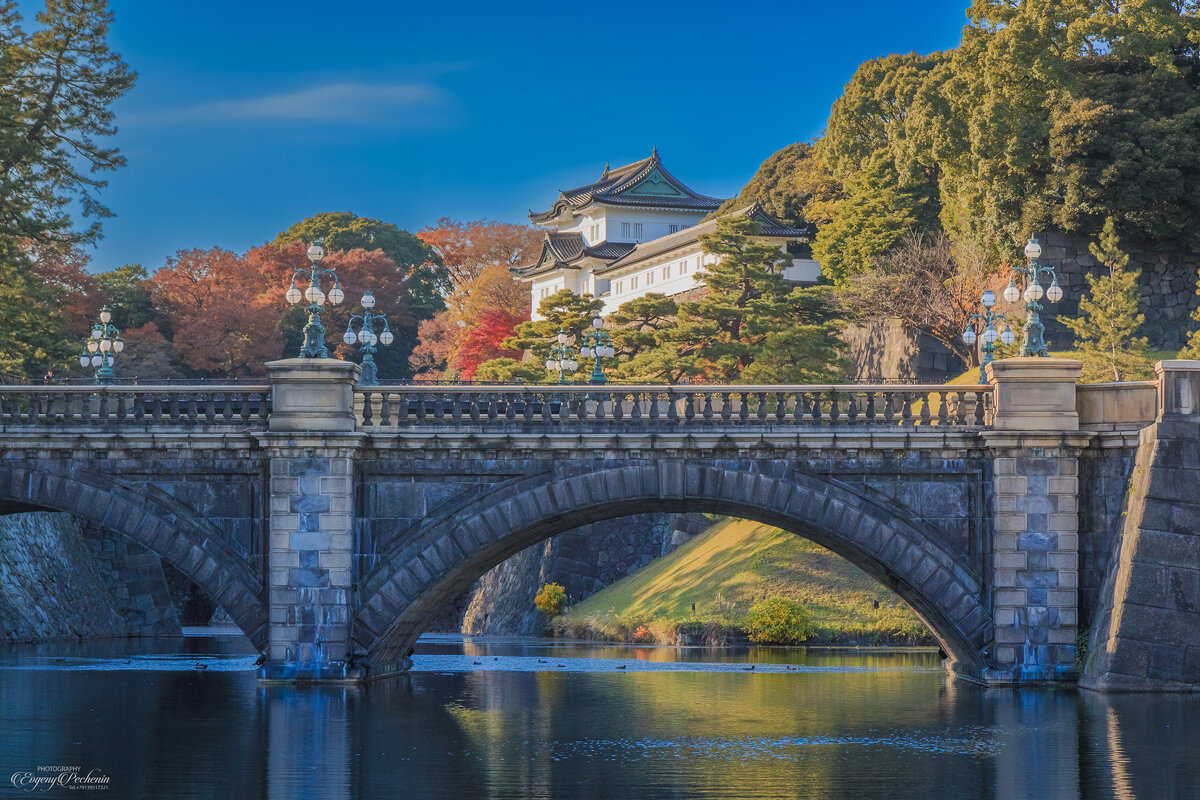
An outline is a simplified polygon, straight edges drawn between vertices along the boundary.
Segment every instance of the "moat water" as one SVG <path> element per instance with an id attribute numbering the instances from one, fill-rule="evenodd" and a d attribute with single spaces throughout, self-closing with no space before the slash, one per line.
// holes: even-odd
<path id="1" fill-rule="evenodd" d="M 219 798 L 301 798 L 317 800 L 376 798 L 922 798 L 1072 799 L 1200 798 L 1200 698 L 1173 696 L 1102 696 L 1076 691 L 986 690 L 948 679 L 932 652 L 744 648 L 729 650 L 594 645 L 523 639 L 472 641 L 443 637 L 422 639 L 411 675 L 357 689 L 262 687 L 257 682 L 251 645 L 239 636 L 198 636 L 175 640 L 0 648 L 0 797 Z"/>

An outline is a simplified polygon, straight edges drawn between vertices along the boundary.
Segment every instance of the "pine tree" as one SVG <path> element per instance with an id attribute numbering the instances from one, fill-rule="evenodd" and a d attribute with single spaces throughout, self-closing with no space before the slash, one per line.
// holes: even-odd
<path id="1" fill-rule="evenodd" d="M 775 245 L 755 240 L 761 225 L 748 217 L 722 217 L 714 233 L 700 236 L 704 252 L 722 257 L 699 276 L 709 293 L 700 300 L 681 304 L 676 325 L 660 331 L 660 345 L 675 357 L 672 365 L 677 372 L 719 382 L 830 381 L 843 371 L 838 356 L 840 345 L 825 289 L 798 289 L 787 285 L 780 268 L 788 259 Z"/>
<path id="2" fill-rule="evenodd" d="M 123 166 L 125 161 L 115 147 L 105 147 L 102 140 L 117 133 L 110 105 L 129 90 L 137 77 L 108 46 L 106 39 L 112 18 L 104 0 L 49 0 L 37 19 L 42 27 L 31 34 L 24 32 L 15 2 L 0 0 L 0 117 L 4 122 L 0 127 L 0 236 L 42 245 L 87 242 L 99 237 L 100 223 L 96 221 L 83 231 L 74 231 L 66 207 L 76 201 L 84 214 L 97 220 L 113 215 L 97 198 L 97 191 L 107 184 L 96 174 Z"/>
<path id="3" fill-rule="evenodd" d="M 26 32 L 16 1 L 0 0 L 0 371 L 22 373 L 27 377 L 40 377 L 46 369 L 63 370 L 74 358 L 81 343 L 71 341 L 63 315 L 56 312 L 57 299 L 54 287 L 34 273 L 34 262 L 43 252 L 97 239 L 102 219 L 112 214 L 98 199 L 98 192 L 106 183 L 97 175 L 125 164 L 116 147 L 105 147 L 104 140 L 116 133 L 110 105 L 129 90 L 136 78 L 106 42 L 111 16 L 103 0 L 46 0 L 45 9 L 37 15 L 38 30 Z M 94 222 L 83 230 L 74 229 L 68 209 L 73 203 Z"/>
<path id="4" fill-rule="evenodd" d="M 1108 269 L 1108 275 L 1086 275 L 1090 291 L 1080 302 L 1080 314 L 1077 318 L 1060 318 L 1076 335 L 1076 351 L 1084 365 L 1082 378 L 1086 382 L 1114 381 L 1149 378 L 1152 372 L 1151 359 L 1147 338 L 1135 336 L 1145 317 L 1138 312 L 1138 292 L 1137 281 L 1140 271 L 1127 269 L 1129 258 L 1120 248 L 1114 222 L 1110 216 L 1106 221 L 1098 241 L 1090 246 L 1091 254 Z"/>

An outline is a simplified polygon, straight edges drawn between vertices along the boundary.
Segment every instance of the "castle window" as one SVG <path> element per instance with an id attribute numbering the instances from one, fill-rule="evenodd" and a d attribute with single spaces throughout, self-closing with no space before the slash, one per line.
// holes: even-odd
<path id="1" fill-rule="evenodd" d="M 629 239 L 631 236 L 631 223 L 627 222 L 621 222 L 622 239 Z"/>
<path id="2" fill-rule="evenodd" d="M 655 277 L 653 271 L 646 272 L 646 286 L 653 285 Z"/>
<path id="3" fill-rule="evenodd" d="M 662 267 L 662 278 L 665 280 L 669 279 L 671 274 L 671 267 L 669 264 Z"/>
<path id="4" fill-rule="evenodd" d="M 680 229 L 680 224 L 668 224 L 668 233 L 671 234 L 677 233 Z"/>
<path id="5" fill-rule="evenodd" d="M 643 226 L 642 223 L 633 223 L 632 227 L 633 229 L 633 237 L 636 241 L 640 242 L 642 239 L 642 230 Z"/>
<path id="6" fill-rule="evenodd" d="M 638 288 L 638 278 L 639 277 L 635 276 L 630 279 L 631 291 L 636 291 Z"/>

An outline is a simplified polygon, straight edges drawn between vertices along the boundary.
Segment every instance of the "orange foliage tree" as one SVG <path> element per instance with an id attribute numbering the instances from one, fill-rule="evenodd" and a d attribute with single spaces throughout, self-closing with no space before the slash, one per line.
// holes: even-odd
<path id="1" fill-rule="evenodd" d="M 510 334 L 515 324 L 530 319 L 530 296 L 528 286 L 514 279 L 509 271 L 512 266 L 531 261 L 540 250 L 543 237 L 541 232 L 528 226 L 482 220 L 464 222 L 445 218 L 416 234 L 439 254 L 452 285 L 446 299 L 447 310 L 422 324 L 418 332 L 419 341 L 410 362 L 415 372 L 426 377 L 442 377 L 448 367 L 457 370 L 463 379 L 471 379 L 478 364 L 490 358 L 517 354 L 499 347 L 496 332 L 508 326 Z"/>
<path id="2" fill-rule="evenodd" d="M 279 358 L 284 350 L 279 324 L 283 309 L 282 290 L 272 291 L 255 260 L 215 247 L 208 250 L 181 250 L 149 279 L 151 295 L 182 363 L 195 372 L 210 376 L 264 375 L 264 362 Z"/>

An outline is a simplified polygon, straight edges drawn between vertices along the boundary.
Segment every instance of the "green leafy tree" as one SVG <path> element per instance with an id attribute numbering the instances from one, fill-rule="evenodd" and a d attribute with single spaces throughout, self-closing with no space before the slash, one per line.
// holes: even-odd
<path id="1" fill-rule="evenodd" d="M 1200 119 L 1200 94 L 1195 83 L 1200 65 L 1200 16 L 1196 2 L 1080 0 L 1066 3 L 1012 3 L 1005 0 L 976 0 L 968 10 L 969 23 L 947 74 L 916 101 L 943 175 L 943 220 L 956 237 L 971 236 L 1000 251 L 1019 245 L 1031 231 L 1052 229 L 1092 235 L 1111 217 L 1120 221 L 1118 233 L 1152 239 L 1173 239 L 1195 246 L 1200 242 L 1200 196 L 1190 189 L 1200 178 L 1200 140 L 1193 134 Z"/>
<path id="2" fill-rule="evenodd" d="M 54 282 L 38 274 L 35 262 L 54 249 L 67 256 L 71 245 L 95 240 L 100 234 L 100 220 L 112 214 L 97 198 L 105 183 L 99 176 L 124 164 L 124 158 L 105 142 L 116 132 L 110 105 L 129 90 L 136 78 L 106 42 L 111 16 L 102 0 L 49 0 L 37 17 L 37 31 L 25 31 L 15 1 L 0 0 L 0 370 L 38 378 L 48 369 L 61 372 L 77 356 L 75 339 L 67 334 L 68 314 L 59 313 L 61 294 Z M 74 203 L 93 223 L 76 231 L 68 209 Z"/>
<path id="3" fill-rule="evenodd" d="M 1083 363 L 1083 377 L 1084 382 L 1113 381 L 1149 378 L 1153 371 L 1147 339 L 1135 335 L 1144 320 L 1144 315 L 1138 313 L 1138 270 L 1127 270 L 1129 256 L 1121 251 L 1113 220 L 1109 217 L 1098 240 L 1090 246 L 1090 251 L 1099 263 L 1107 267 L 1107 275 L 1086 275 L 1089 291 L 1081 300 L 1079 317 L 1059 319 L 1076 334 L 1076 351 Z"/>
<path id="4" fill-rule="evenodd" d="M 95 275 L 96 286 L 104 296 L 114 315 L 114 319 L 120 319 L 122 328 L 138 328 L 155 320 L 155 313 L 149 288 L 147 271 L 139 264 L 127 265 Z"/>
<path id="5" fill-rule="evenodd" d="M 474 373 L 473 380 L 478 382 L 511 384 L 516 383 L 545 383 L 549 378 L 549 374 L 542 363 L 524 362 L 511 358 L 503 357 L 482 362 Z"/>
<path id="6" fill-rule="evenodd" d="M 357 216 L 350 212 L 326 212 L 317 214 L 295 224 L 276 236 L 274 243 L 278 246 L 296 241 L 309 244 L 320 238 L 326 251 L 381 250 L 405 273 L 407 287 L 411 296 L 409 307 L 418 320 L 428 319 L 445 308 L 443 296 L 451 287 L 448 276 L 435 250 L 415 235 L 399 228 L 394 224 Z"/>
<path id="7" fill-rule="evenodd" d="M 842 186 L 841 197 L 828 203 L 828 220 L 821 226 L 813 250 L 826 275 L 839 284 L 870 269 L 874 262 L 911 234 L 938 230 L 941 204 L 939 190 L 940 168 L 927 144 L 927 135 L 911 112 L 916 99 L 950 57 L 942 52 L 923 56 L 912 53 L 864 61 L 833 106 L 826 135 L 817 143 L 816 154 Z"/>
<path id="8" fill-rule="evenodd" d="M 0 137 L 0 239 L 32 243 L 36 246 L 74 244 L 95 240 L 100 234 L 100 220 L 113 214 L 98 200 L 98 193 L 107 183 L 98 176 L 125 164 L 117 148 L 106 146 L 106 140 L 117 132 L 110 106 L 130 89 L 137 77 L 108 46 L 107 37 L 112 18 L 104 0 L 48 0 L 36 19 L 40 27 L 30 34 L 23 29 L 15 0 L 0 0 Z M 67 206 L 77 202 L 83 216 L 96 218 L 83 230 L 73 230 Z M 8 264 L 15 266 L 21 263 L 8 254 Z"/>
<path id="9" fill-rule="evenodd" d="M 742 626 L 752 642 L 763 644 L 797 644 L 811 637 L 816 631 L 811 619 L 811 614 L 796 601 L 788 598 L 775 596 L 758 601 L 751 607 Z"/>
<path id="10" fill-rule="evenodd" d="M 555 582 L 543 584 L 535 597 L 535 606 L 549 621 L 560 615 L 567 609 L 568 601 L 564 587 Z"/>
<path id="11" fill-rule="evenodd" d="M 543 319 L 536 321 L 527 321 L 518 326 L 516 334 L 505 343 L 508 348 L 531 349 L 544 359 L 546 351 L 543 347 L 548 349 L 551 339 L 563 330 L 570 337 L 578 337 L 582 331 L 591 327 L 592 321 L 603 308 L 603 302 L 594 298 L 589 294 L 577 295 L 566 288 L 541 300 L 537 309 Z"/>
<path id="12" fill-rule="evenodd" d="M 794 143 L 772 154 L 759 168 L 737 197 L 728 200 L 707 218 L 718 218 L 757 202 L 772 216 L 793 226 L 803 228 L 811 222 L 822 223 L 828 220 L 828 212 L 824 210 L 826 205 L 838 199 L 841 187 L 825 165 L 816 157 L 812 143 Z"/>
<path id="13" fill-rule="evenodd" d="M 51 285 L 35 276 L 28 255 L 12 241 L 0 236 L 0 372 L 31 378 L 40 378 L 47 370 L 64 371 L 76 357 L 82 342 L 70 335 L 67 317 L 55 312 L 58 301 L 57 293 Z"/>
<path id="14" fill-rule="evenodd" d="M 609 316 L 609 332 L 619 361 L 617 369 L 621 377 L 640 381 L 655 382 L 677 380 L 685 374 L 677 369 L 674 348 L 660 348 L 664 332 L 675 324 L 679 306 L 675 300 L 658 293 L 651 293 L 622 304 L 618 310 Z"/>

